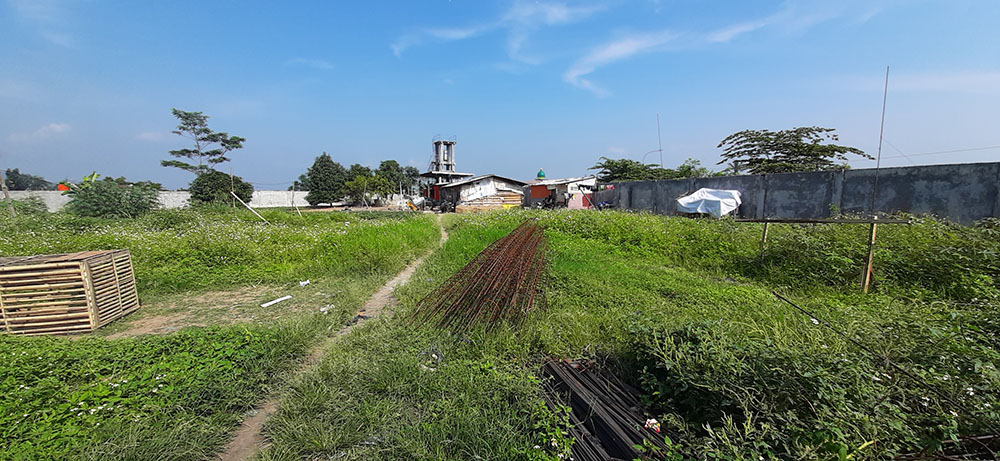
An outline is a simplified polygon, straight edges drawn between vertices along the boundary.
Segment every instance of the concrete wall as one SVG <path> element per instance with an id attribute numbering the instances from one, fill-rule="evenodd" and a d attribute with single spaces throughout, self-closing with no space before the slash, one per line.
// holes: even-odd
<path id="1" fill-rule="evenodd" d="M 309 207 L 305 199 L 306 191 L 296 191 L 261 190 L 254 192 L 249 205 L 255 208 L 293 207 L 293 196 L 295 205 L 302 207 Z M 69 202 L 70 198 L 57 191 L 10 191 L 11 197 L 15 199 L 21 199 L 29 197 L 40 197 L 51 212 L 59 211 Z M 187 206 L 190 195 L 188 191 L 160 191 L 158 198 L 161 208 L 181 208 Z"/>
<path id="2" fill-rule="evenodd" d="M 595 196 L 596 202 L 607 202 L 620 209 L 643 210 L 661 214 L 676 214 L 676 199 L 702 188 L 732 189 L 741 191 L 743 202 L 737 212 L 739 218 L 823 218 L 831 216 L 834 209 L 849 213 L 871 213 L 872 190 L 875 176 L 875 169 L 853 169 L 849 170 L 720 177 L 656 181 L 637 181 L 613 183 L 615 189 L 598 191 Z M 967 224 L 986 217 L 1000 217 L 1000 163 L 961 164 L 884 168 L 879 171 L 875 210 L 884 213 L 903 212 L 932 214 Z"/>

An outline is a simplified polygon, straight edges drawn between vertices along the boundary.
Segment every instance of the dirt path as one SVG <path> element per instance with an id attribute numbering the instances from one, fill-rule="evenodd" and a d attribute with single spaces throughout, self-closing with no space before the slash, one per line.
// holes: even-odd
<path id="1" fill-rule="evenodd" d="M 387 282 L 368 299 L 363 306 L 361 312 L 365 317 L 339 331 L 334 336 L 323 341 L 309 352 L 306 360 L 296 373 L 301 373 L 313 365 L 319 362 L 329 345 L 335 338 L 346 334 L 362 323 L 379 316 L 389 307 L 394 305 L 399 301 L 391 294 L 395 288 L 407 282 L 428 254 L 414 261 L 392 279 Z M 276 397 L 272 397 L 244 419 L 236 434 L 219 457 L 220 460 L 229 461 L 245 460 L 251 458 L 265 443 L 262 431 L 264 424 L 278 408 L 278 402 Z M 448 239 L 448 235 L 442 225 L 440 246 Z M 440 225 L 440 215 L 436 216 Z"/>

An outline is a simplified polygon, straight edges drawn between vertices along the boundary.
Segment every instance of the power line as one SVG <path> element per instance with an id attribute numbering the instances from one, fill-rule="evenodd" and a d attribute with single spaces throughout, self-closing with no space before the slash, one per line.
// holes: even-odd
<path id="1" fill-rule="evenodd" d="M 971 148 L 950 150 L 929 152 L 918 153 L 899 156 L 895 156 L 883 157 L 886 158 L 898 158 L 909 157 L 944 154 L 964 152 L 985 150 L 1000 149 L 1000 145 L 996 145 L 994 146 L 990 146 Z M 870 159 L 863 159 L 863 161 L 875 161 Z"/>

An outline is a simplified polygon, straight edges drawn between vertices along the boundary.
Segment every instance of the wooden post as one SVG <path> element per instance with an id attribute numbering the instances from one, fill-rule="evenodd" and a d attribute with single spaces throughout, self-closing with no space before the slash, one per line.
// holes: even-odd
<path id="1" fill-rule="evenodd" d="M 300 212 L 299 208 L 295 202 L 296 185 L 293 181 L 292 190 L 291 201 L 293 206 L 297 212 L 300 218 L 301 216 L 302 218 L 301 210 Z"/>
<path id="2" fill-rule="evenodd" d="M 763 257 L 766 245 L 766 241 L 768 233 L 768 223 L 764 221 L 763 226 L 762 236 L 760 242 L 760 256 Z"/>
<path id="3" fill-rule="evenodd" d="M 875 222 L 878 219 L 876 215 L 870 225 L 870 229 L 868 243 L 868 252 L 866 264 L 863 272 L 862 285 L 863 293 L 867 294 L 871 282 L 873 265 L 874 247 L 876 240 L 877 223 Z"/>
<path id="4" fill-rule="evenodd" d="M 231 189 L 231 194 L 235 197 L 234 176 L 232 166 L 230 169 Z M 232 207 L 235 208 L 235 199 L 232 202 Z"/>
<path id="5" fill-rule="evenodd" d="M 8 190 L 2 170 L 0 170 L 0 186 L 2 189 L 12 218 L 16 217 L 16 213 Z"/>

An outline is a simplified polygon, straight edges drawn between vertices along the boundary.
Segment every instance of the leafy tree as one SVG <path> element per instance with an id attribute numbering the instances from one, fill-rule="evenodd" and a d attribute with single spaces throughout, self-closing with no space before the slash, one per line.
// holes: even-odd
<path id="1" fill-rule="evenodd" d="M 405 176 L 405 181 L 404 185 L 411 195 L 415 190 L 417 185 L 419 184 L 420 172 L 418 169 L 412 166 L 408 166 L 403 168 L 404 178 Z"/>
<path id="2" fill-rule="evenodd" d="M 18 168 L 5 170 L 5 181 L 9 190 L 54 190 L 56 185 L 39 176 L 19 172 Z"/>
<path id="3" fill-rule="evenodd" d="M 347 178 L 352 179 L 358 176 L 362 176 L 369 177 L 373 175 L 372 170 L 368 167 L 356 163 L 350 166 L 347 171 Z"/>
<path id="4" fill-rule="evenodd" d="M 158 207 L 158 191 L 148 186 L 122 186 L 114 181 L 98 180 L 100 175 L 95 172 L 85 177 L 80 184 L 62 183 L 70 188 L 62 194 L 72 197 L 65 209 L 68 213 L 79 216 L 106 218 L 135 218 L 143 215 Z"/>
<path id="5" fill-rule="evenodd" d="M 729 162 L 733 171 L 738 174 L 744 172 L 756 174 L 842 169 L 847 167 L 848 154 L 854 154 L 869 159 L 873 157 L 854 147 L 822 143 L 826 141 L 838 141 L 838 136 L 833 133 L 834 129 L 814 126 L 796 128 L 774 132 L 767 130 L 745 130 L 732 134 L 721 141 L 718 147 L 723 148 L 722 159 L 718 164 Z"/>
<path id="6" fill-rule="evenodd" d="M 108 181 L 113 182 L 121 186 L 141 186 L 154 189 L 158 191 L 165 190 L 161 183 L 154 182 L 150 181 L 141 181 L 133 182 L 129 181 L 124 177 L 113 178 L 109 177 L 105 177 L 102 181 Z"/>
<path id="7" fill-rule="evenodd" d="M 254 189 L 252 185 L 244 181 L 238 176 L 231 177 L 226 173 L 213 170 L 199 174 L 191 183 L 189 188 L 192 203 L 232 203 L 231 191 L 235 193 L 240 199 L 247 203 L 251 200 Z"/>
<path id="8" fill-rule="evenodd" d="M 700 161 L 689 158 L 676 169 L 661 168 L 653 164 L 646 164 L 630 159 L 610 159 L 602 156 L 600 161 L 589 169 L 598 170 L 598 180 L 602 182 L 648 180 L 671 179 L 709 176 L 713 174 L 709 169 L 700 166 Z"/>
<path id="9" fill-rule="evenodd" d="M 229 152 L 243 147 L 244 138 L 236 136 L 231 136 L 224 132 L 216 132 L 210 129 L 207 124 L 208 116 L 198 112 L 192 112 L 182 111 L 175 108 L 171 110 L 173 114 L 180 122 L 176 129 L 173 133 L 192 140 L 195 147 L 168 151 L 171 155 L 178 158 L 198 159 L 197 165 L 178 160 L 161 160 L 161 165 L 165 167 L 176 167 L 197 174 L 214 171 L 215 165 L 231 160 L 225 156 Z"/>
<path id="10" fill-rule="evenodd" d="M 383 178 L 394 188 L 391 190 L 400 192 L 403 190 L 406 179 L 402 168 L 396 160 L 386 160 L 381 162 L 377 170 L 375 171 L 375 175 Z"/>
<path id="11" fill-rule="evenodd" d="M 358 175 L 352 181 L 347 181 L 344 185 L 344 192 L 349 197 L 352 204 L 360 204 L 369 205 L 373 203 L 376 198 L 384 198 L 393 192 L 393 185 L 384 178 L 379 176 L 365 175 Z"/>
<path id="12" fill-rule="evenodd" d="M 315 159 L 314 163 L 300 179 L 296 184 L 309 192 L 306 197 L 307 202 L 312 206 L 324 203 L 332 203 L 340 200 L 344 195 L 344 184 L 348 178 L 347 171 L 341 164 L 334 162 L 330 156 L 324 152 Z"/>
<path id="13" fill-rule="evenodd" d="M 677 178 L 697 178 L 718 175 L 707 168 L 701 166 L 700 160 L 689 158 L 674 170 L 676 172 Z"/>

